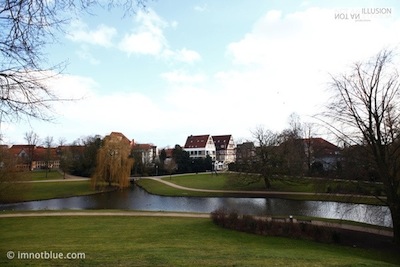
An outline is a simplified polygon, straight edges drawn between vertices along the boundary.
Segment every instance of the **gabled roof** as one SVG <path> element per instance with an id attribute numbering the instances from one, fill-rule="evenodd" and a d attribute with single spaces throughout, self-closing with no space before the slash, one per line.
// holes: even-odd
<path id="1" fill-rule="evenodd" d="M 307 145 L 309 144 L 313 150 L 315 155 L 318 156 L 323 156 L 334 155 L 340 150 L 337 146 L 322 138 L 309 138 L 307 139 L 303 139 L 304 144 Z"/>
<path id="2" fill-rule="evenodd" d="M 187 139 L 184 148 L 205 148 L 210 135 L 199 135 L 195 136 L 191 135 L 187 137 Z"/>
<path id="3" fill-rule="evenodd" d="M 213 139 L 217 152 L 219 150 L 225 150 L 230 141 L 232 136 L 230 135 L 221 135 L 217 136 L 212 136 L 212 140 Z"/>
<path id="4" fill-rule="evenodd" d="M 109 137 L 112 140 L 117 140 L 125 143 L 130 145 L 131 143 L 131 141 L 123 134 L 119 132 L 111 132 L 111 134 L 105 137 Z"/>
<path id="5" fill-rule="evenodd" d="M 33 151 L 36 147 L 35 145 L 14 145 L 9 148 L 10 155 L 18 156 L 24 149 L 25 153 L 29 153 Z"/>
<path id="6" fill-rule="evenodd" d="M 139 144 L 137 143 L 133 145 L 132 148 L 134 150 L 149 150 L 154 148 L 156 147 L 152 144 Z"/>

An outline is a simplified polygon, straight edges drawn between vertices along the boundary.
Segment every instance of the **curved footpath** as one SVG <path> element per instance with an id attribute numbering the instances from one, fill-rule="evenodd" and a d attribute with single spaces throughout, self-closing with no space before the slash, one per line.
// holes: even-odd
<path id="1" fill-rule="evenodd" d="M 183 190 L 199 192 L 216 193 L 227 193 L 238 194 L 257 195 L 268 196 L 291 195 L 302 195 L 306 196 L 307 195 L 328 196 L 351 197 L 359 197 L 374 198 L 376 197 L 370 196 L 361 195 L 343 194 L 317 193 L 297 192 L 275 191 L 256 191 L 234 190 L 221 190 L 207 189 L 203 189 L 191 188 L 178 185 L 161 179 L 162 178 L 170 176 L 158 176 L 156 177 L 144 177 L 139 179 L 148 179 L 160 182 L 172 187 Z"/>

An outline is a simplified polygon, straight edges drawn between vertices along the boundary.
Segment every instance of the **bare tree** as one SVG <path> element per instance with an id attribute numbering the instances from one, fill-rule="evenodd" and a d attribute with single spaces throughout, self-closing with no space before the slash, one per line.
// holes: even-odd
<path id="1" fill-rule="evenodd" d="M 349 73 L 332 76 L 332 88 L 335 93 L 324 115 L 332 131 L 349 145 L 359 145 L 373 160 L 374 166 L 383 185 L 386 199 L 381 199 L 389 206 L 393 223 L 394 241 L 400 245 L 400 134 L 400 91 L 399 74 L 393 62 L 393 51 L 383 50 L 368 61 L 355 63 Z"/>
<path id="2" fill-rule="evenodd" d="M 164 163 L 164 168 L 166 172 L 170 175 L 170 179 L 171 179 L 172 173 L 176 171 L 177 169 L 177 165 L 174 160 L 175 159 L 170 158 L 168 159 L 166 159 Z"/>
<path id="3" fill-rule="evenodd" d="M 303 125 L 300 120 L 300 117 L 296 113 L 292 113 L 289 117 L 289 128 L 282 131 L 279 136 L 279 152 L 281 156 L 282 162 L 282 172 L 289 175 L 298 175 L 302 176 L 304 171 L 305 155 L 304 145 L 302 137 L 303 129 Z"/>
<path id="4" fill-rule="evenodd" d="M 108 3 L 107 8 L 118 6 L 123 8 L 127 14 L 134 12 L 138 8 L 145 8 L 147 0 L 127 0 L 123 1 L 113 0 L 104 2 L 99 0 L 88 1 L 84 0 L 59 0 L 55 1 L 41 0 L 3 0 L 0 5 L 0 100 L 0 106 L 1 120 L 13 121 L 24 117 L 45 120 L 51 120 L 51 104 L 62 99 L 51 90 L 46 83 L 49 78 L 53 77 L 61 72 L 65 64 L 61 63 L 53 66 L 47 66 L 46 56 L 43 52 L 44 46 L 55 41 L 56 32 L 63 32 L 63 27 L 73 16 L 81 11 L 87 11 L 94 6 L 103 6 L 102 3 Z"/>
<path id="5" fill-rule="evenodd" d="M 254 162 L 254 171 L 260 174 L 265 184 L 266 189 L 271 187 L 271 181 L 276 173 L 278 166 L 278 160 L 276 150 L 278 143 L 279 138 L 277 134 L 260 126 L 258 126 L 252 133 L 256 141 L 256 159 Z"/>
<path id="6" fill-rule="evenodd" d="M 53 169 L 53 164 L 50 162 L 53 162 L 54 158 L 52 157 L 54 156 L 52 152 L 53 141 L 53 137 L 49 136 L 47 136 L 44 141 L 44 145 L 46 149 L 45 162 L 46 160 L 46 179 L 48 176 L 48 172 L 49 172 L 52 167 Z"/>
<path id="7" fill-rule="evenodd" d="M 314 128 L 315 127 L 314 124 L 310 123 L 304 123 L 303 126 L 303 135 L 305 140 L 304 141 L 304 151 L 307 168 L 308 174 L 309 176 L 311 173 L 312 161 L 313 159 L 312 154 L 312 140 Z"/>
<path id="8" fill-rule="evenodd" d="M 29 166 L 29 170 L 32 170 L 33 166 L 32 165 L 34 153 L 34 150 L 36 146 L 39 142 L 39 137 L 35 132 L 31 131 L 29 132 L 25 132 L 25 134 L 24 138 L 28 145 L 28 154 Z"/>

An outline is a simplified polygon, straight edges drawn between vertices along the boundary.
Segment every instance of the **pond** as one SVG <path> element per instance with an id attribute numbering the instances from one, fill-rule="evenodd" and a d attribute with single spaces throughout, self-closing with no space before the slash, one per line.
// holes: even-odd
<path id="1" fill-rule="evenodd" d="M 209 213 L 217 209 L 222 208 L 228 211 L 236 211 L 241 214 L 274 216 L 279 215 L 290 216 L 288 215 L 298 216 L 302 215 L 307 216 L 337 219 L 349 220 L 383 226 L 391 227 L 392 223 L 389 209 L 385 206 L 319 201 L 299 201 L 274 198 L 243 198 L 221 197 L 168 197 L 149 194 L 145 191 L 137 186 L 131 188 L 126 190 L 83 196 L 7 204 L 0 204 L 0 210 L 79 210 L 102 209 L 137 210 L 150 211 L 192 212 Z"/>

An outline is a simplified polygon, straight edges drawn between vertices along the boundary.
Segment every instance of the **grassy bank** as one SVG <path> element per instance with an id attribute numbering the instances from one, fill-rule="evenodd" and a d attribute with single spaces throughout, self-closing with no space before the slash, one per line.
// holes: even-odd
<path id="1" fill-rule="evenodd" d="M 360 194 L 363 192 L 370 192 L 374 189 L 372 185 L 368 183 L 359 183 L 343 180 L 334 180 L 326 178 L 321 178 L 319 179 L 307 177 L 294 177 L 284 176 L 272 179 L 271 180 L 271 187 L 267 191 L 297 192 L 316 193 L 349 193 Z M 266 190 L 263 180 L 259 176 L 253 175 L 256 179 L 250 179 L 251 175 L 240 174 L 236 173 L 221 173 L 217 175 L 208 173 L 201 173 L 203 174 L 189 175 L 184 175 L 168 177 L 163 178 L 163 180 L 169 181 L 183 186 L 202 189 L 229 190 L 261 191 Z M 253 180 L 251 184 L 247 182 Z"/>
<path id="2" fill-rule="evenodd" d="M 161 179 L 184 187 L 211 190 L 223 190 L 246 191 L 262 191 L 263 193 L 254 194 L 242 193 L 198 192 L 173 188 L 167 185 L 154 181 L 144 179 L 137 181 L 137 184 L 142 187 L 147 191 L 153 194 L 168 196 L 207 196 L 211 197 L 215 196 L 250 197 L 273 197 L 297 200 L 312 200 L 331 201 L 346 202 L 382 205 L 377 199 L 369 197 L 357 196 L 337 196 L 334 194 L 326 194 L 326 187 L 340 183 L 344 184 L 347 182 L 333 181 L 327 184 L 329 181 L 301 178 L 286 178 L 272 180 L 272 189 L 266 190 L 262 180 L 255 183 L 249 184 L 239 183 L 237 177 L 233 178 L 228 174 L 220 174 L 216 175 L 208 174 L 197 174 L 195 175 L 186 175 L 167 177 Z M 284 194 L 287 192 L 309 193 L 298 195 Z M 279 194 L 268 194 L 268 191 L 283 192 Z"/>
<path id="3" fill-rule="evenodd" d="M 27 172 L 26 175 L 29 181 L 30 180 L 34 181 L 47 180 L 59 180 L 63 179 L 63 176 L 59 171 L 55 170 L 45 171 L 47 170 L 38 170 L 40 171 L 35 171 Z"/>
<path id="4" fill-rule="evenodd" d="M 28 183 L 18 184 L 14 186 L 19 188 L 16 190 L 11 190 L 7 192 L 8 196 L 1 196 L 7 198 L 2 202 L 11 202 L 26 201 L 47 199 L 56 198 L 68 197 L 82 195 L 92 194 L 98 192 L 92 188 L 89 181 L 73 181 L 69 182 L 54 182 Z"/>
<path id="5" fill-rule="evenodd" d="M 137 217 L 34 217 L 32 218 L 0 218 L 0 231 L 2 239 L 0 246 L 0 266 L 7 266 L 39 266 L 165 266 L 393 266 L 400 261 L 399 256 L 377 251 L 365 250 L 291 239 L 272 237 L 265 237 L 242 233 L 220 228 L 214 225 L 210 219 L 185 218 Z M 10 260 L 6 258 L 7 251 L 34 252 L 50 251 L 67 253 L 72 252 L 84 252 L 86 257 L 84 260 Z"/>

